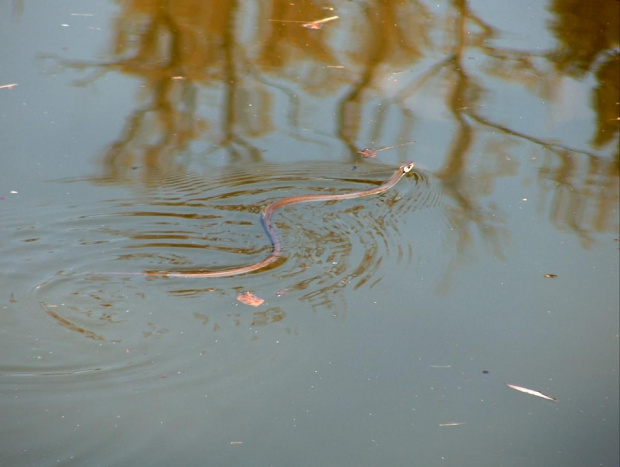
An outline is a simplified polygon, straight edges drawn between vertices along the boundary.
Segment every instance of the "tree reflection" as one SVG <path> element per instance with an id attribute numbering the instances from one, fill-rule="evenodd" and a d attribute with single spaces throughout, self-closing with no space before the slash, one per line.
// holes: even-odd
<path id="1" fill-rule="evenodd" d="M 162 2 L 126 1 L 114 27 L 112 59 L 105 63 L 64 62 L 67 66 L 98 71 L 83 84 L 113 70 L 141 81 L 140 103 L 127 119 L 122 134 L 102 156 L 107 178 L 118 183 L 127 167 L 142 165 L 155 172 L 177 165 L 180 156 L 189 157 L 197 144 L 201 157 L 222 150 L 231 164 L 261 160 L 261 138 L 277 135 L 303 145 L 325 147 L 327 140 L 347 148 L 346 158 L 353 160 L 364 143 L 381 140 L 388 145 L 410 140 L 425 117 L 418 100 L 432 95 L 439 108 L 433 110 L 453 127 L 446 134 L 450 140 L 436 175 L 444 185 L 444 193 L 457 203 L 451 214 L 460 253 L 470 248 L 477 230 L 495 255 L 501 257 L 505 242 L 510 238 L 500 209 L 485 201 L 501 177 L 517 177 L 519 166 L 528 163 L 515 150 L 525 145 L 543 155 L 539 179 L 541 206 L 556 227 L 573 231 L 587 246 L 596 232 L 617 230 L 619 152 L 618 116 L 620 55 L 618 47 L 618 2 L 563 0 L 551 1 L 549 29 L 558 42 L 552 50 L 520 50 L 496 44 L 502 33 L 466 0 L 452 0 L 442 11 L 431 13 L 431 7 L 420 1 L 403 2 L 376 0 L 347 4 L 347 14 L 317 30 L 303 29 L 299 23 L 339 13 L 314 2 L 263 1 L 260 8 L 229 0 Z M 589 148 L 581 148 L 516 129 L 513 120 L 498 121 L 484 112 L 493 78 L 517 85 L 532 95 L 548 101 L 558 99 L 555 91 L 563 79 L 588 79 L 595 81 L 590 98 L 596 122 Z M 483 164 L 475 158 L 480 145 L 484 146 Z M 335 115 L 333 122 L 323 122 L 325 114 Z M 478 56 L 475 66 L 468 58 Z"/>

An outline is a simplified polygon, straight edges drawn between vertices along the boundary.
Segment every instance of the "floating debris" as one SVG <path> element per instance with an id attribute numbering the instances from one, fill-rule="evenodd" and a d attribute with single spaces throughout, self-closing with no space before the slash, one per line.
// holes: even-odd
<path id="1" fill-rule="evenodd" d="M 237 296 L 237 300 L 244 304 L 252 306 L 257 307 L 264 303 L 264 299 L 263 299 L 252 294 L 251 292 L 247 291 Z"/>
<path id="2" fill-rule="evenodd" d="M 296 20 L 287 20 L 269 19 L 270 22 L 291 23 L 304 23 L 301 26 L 308 29 L 312 29 L 317 30 L 322 28 L 325 23 L 339 19 L 339 16 L 333 16 L 309 22 Z"/>
<path id="3" fill-rule="evenodd" d="M 396 145 L 380 147 L 375 149 L 371 148 L 365 148 L 357 152 L 364 158 L 369 158 L 376 157 L 378 152 L 407 145 L 412 144 L 416 140 L 411 141 Z"/>
<path id="4" fill-rule="evenodd" d="M 302 23 L 302 27 L 309 29 L 321 29 L 325 23 L 332 21 L 333 21 L 339 18 L 338 16 L 333 16 L 325 18 L 319 20 L 313 21 L 303 24 Z"/>
<path id="5" fill-rule="evenodd" d="M 539 391 L 526 388 L 511 384 L 505 383 L 507 386 L 518 391 L 545 399 L 557 402 L 557 399 L 547 395 Z"/>

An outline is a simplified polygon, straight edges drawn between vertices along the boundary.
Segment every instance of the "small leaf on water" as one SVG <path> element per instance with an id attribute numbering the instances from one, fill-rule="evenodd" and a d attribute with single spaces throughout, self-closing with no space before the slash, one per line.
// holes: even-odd
<path id="1" fill-rule="evenodd" d="M 264 303 L 264 299 L 261 298 L 254 295 L 251 292 L 247 291 L 243 293 L 242 293 L 237 296 L 237 300 L 244 304 L 252 306 L 257 307 Z"/>

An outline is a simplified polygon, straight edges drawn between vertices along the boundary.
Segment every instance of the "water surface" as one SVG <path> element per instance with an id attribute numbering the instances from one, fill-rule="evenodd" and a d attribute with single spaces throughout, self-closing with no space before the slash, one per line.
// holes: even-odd
<path id="1" fill-rule="evenodd" d="M 108 4 L 14 2 L 0 7 L 0 62 L 0 202 L 1 230 L 0 389 L 0 465 L 331 465 L 618 466 L 618 246 L 618 17 L 619 3 L 606 0 L 587 3 L 555 0 L 546 2 L 262 2 L 260 9 L 237 2 L 112 3 Z M 263 205 L 288 196 L 344 193 L 379 186 L 402 162 L 416 162 L 415 170 L 385 194 L 356 200 L 288 206 L 274 215 L 285 253 L 272 267 L 250 274 L 218 279 L 177 279 L 108 272 L 215 270 L 260 262 L 272 249 L 259 220 Z M 258 307 L 244 304 L 237 298 L 248 291 L 265 301 Z M 506 383 L 540 391 L 558 402 L 512 390 Z M 364 147 L 378 150 L 376 158 L 361 158 Z"/>

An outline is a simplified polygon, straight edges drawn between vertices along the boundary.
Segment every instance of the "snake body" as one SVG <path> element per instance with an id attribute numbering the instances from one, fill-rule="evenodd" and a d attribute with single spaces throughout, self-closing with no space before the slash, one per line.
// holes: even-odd
<path id="1" fill-rule="evenodd" d="M 272 245 L 272 251 L 270 255 L 261 261 L 247 266 L 208 272 L 160 272 L 156 271 L 132 272 L 115 272 L 106 274 L 140 275 L 175 278 L 206 278 L 225 277 L 245 274 L 265 268 L 273 263 L 282 255 L 282 243 L 272 222 L 272 218 L 276 211 L 283 207 L 295 204 L 353 199 L 380 194 L 392 188 L 402 177 L 413 169 L 414 163 L 410 162 L 400 166 L 388 180 L 383 184 L 374 188 L 350 193 L 331 195 L 304 195 L 285 198 L 266 205 L 261 213 L 261 221 L 265 231 Z"/>

